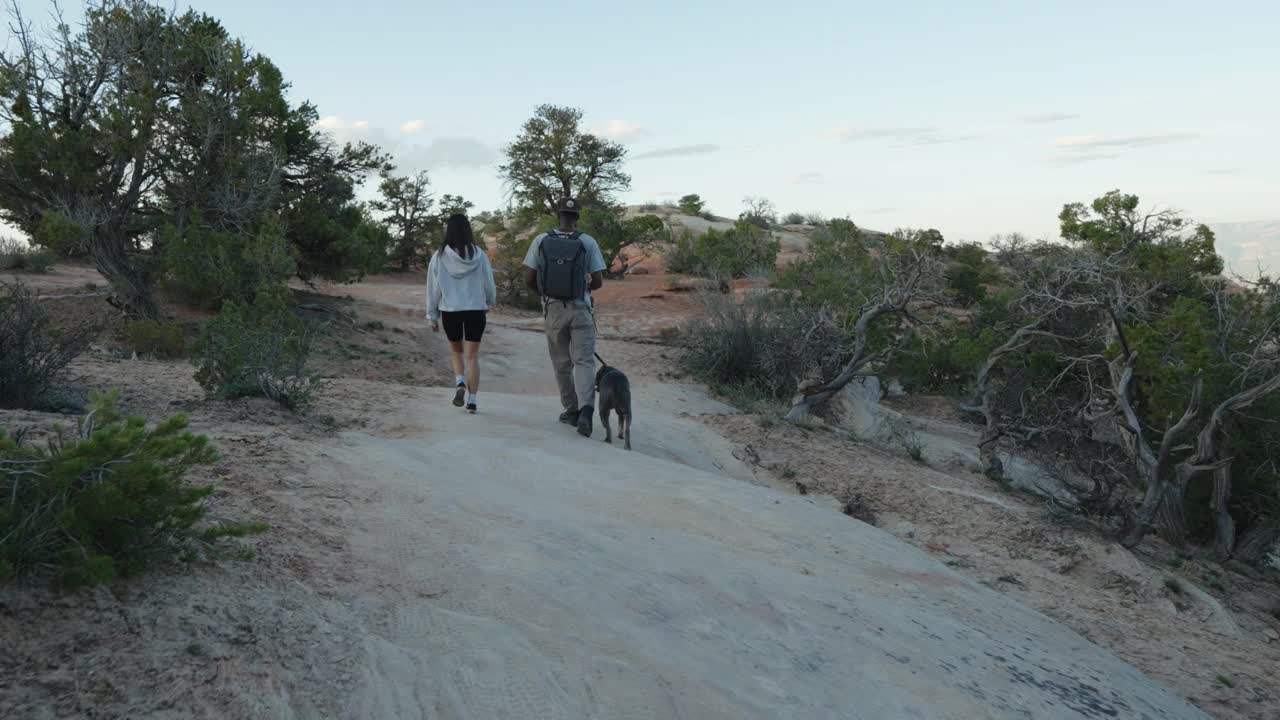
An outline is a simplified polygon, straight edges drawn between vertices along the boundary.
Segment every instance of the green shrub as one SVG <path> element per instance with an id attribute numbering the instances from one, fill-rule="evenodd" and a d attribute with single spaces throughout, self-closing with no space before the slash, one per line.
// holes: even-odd
<path id="1" fill-rule="evenodd" d="M 679 209 L 685 214 L 695 216 L 703 216 L 705 209 L 705 204 L 698 194 L 688 194 L 681 197 L 678 202 Z"/>
<path id="2" fill-rule="evenodd" d="M 51 210 L 41 213 L 40 223 L 31 230 L 31 243 L 64 258 L 85 258 L 89 257 L 88 244 L 89 228 L 58 211 Z"/>
<path id="3" fill-rule="evenodd" d="M 688 275 L 696 275 L 699 269 L 699 265 L 694 246 L 694 236 L 687 230 L 683 230 L 675 239 L 672 245 L 665 254 L 665 268 L 668 273 Z"/>
<path id="4" fill-rule="evenodd" d="M 138 573 L 159 560 L 207 558 L 222 546 L 222 538 L 263 530 L 261 525 L 234 524 L 195 529 L 205 514 L 204 502 L 213 488 L 188 484 L 183 477 L 194 467 L 214 462 L 217 457 L 207 438 L 187 432 L 187 420 L 180 414 L 149 429 L 142 418 L 122 416 L 115 408 L 115 395 L 95 395 L 88 413 L 78 421 L 75 432 L 62 427 L 44 447 L 25 443 L 22 436 L 0 432 L 0 576 L 51 576 L 62 585 L 95 584 Z"/>
<path id="5" fill-rule="evenodd" d="M 911 427 L 905 419 L 890 422 L 890 432 L 894 442 L 906 452 L 913 461 L 923 464 L 925 462 L 924 445 L 918 434 Z"/>
<path id="6" fill-rule="evenodd" d="M 265 284 L 272 285 L 283 283 L 295 273 L 296 265 L 291 247 L 278 223 L 271 220 L 251 234 L 225 232 L 201 225 L 198 215 L 181 234 L 171 225 L 160 232 L 160 244 L 164 252 L 169 287 L 189 303 L 207 309 L 219 309 L 227 300 L 252 301 L 257 288 Z"/>
<path id="7" fill-rule="evenodd" d="M 393 240 L 387 227 L 373 218 L 368 207 L 350 202 L 336 208 L 318 194 L 314 196 L 305 196 L 286 210 L 282 222 L 291 246 L 296 252 L 299 278 L 309 282 L 317 278 L 343 283 L 359 281 L 367 274 L 381 270 L 385 266 Z"/>
<path id="8" fill-rule="evenodd" d="M 949 260 L 946 272 L 947 285 L 953 296 L 962 306 L 967 307 L 984 299 L 987 295 L 986 286 L 999 280 L 999 270 L 989 259 L 987 250 L 980 243 L 964 243 L 945 247 L 944 251 Z"/>
<path id="9" fill-rule="evenodd" d="M 604 206 L 587 207 L 582 214 L 578 228 L 596 239 L 606 266 L 606 275 L 618 279 L 624 278 L 630 266 L 628 254 L 651 252 L 654 247 L 669 244 L 671 240 L 671 232 L 661 218 L 655 215 L 639 215 L 627 218 L 621 208 Z"/>
<path id="10" fill-rule="evenodd" d="M 55 327 L 45 306 L 34 292 L 21 283 L 5 286 L 5 294 L 0 295 L 0 407 L 33 407 L 44 400 L 69 363 L 86 349 L 97 332 L 97 328 L 88 322 L 62 327 Z"/>
<path id="11" fill-rule="evenodd" d="M 166 324 L 153 321 L 131 321 L 125 325 L 123 332 L 125 345 L 131 350 L 139 354 L 162 358 L 177 358 L 184 357 L 186 353 L 186 340 L 180 327 L 172 324 Z"/>
<path id="12" fill-rule="evenodd" d="M 229 301 L 218 316 L 207 323 L 196 350 L 196 381 L 211 395 L 225 399 L 253 396 L 266 397 L 289 409 L 303 409 L 311 403 L 319 384 L 318 377 L 306 368 L 312 336 L 305 324 L 289 311 L 285 287 L 260 289 L 253 304 Z"/>
<path id="13" fill-rule="evenodd" d="M 759 272 L 771 272 L 775 266 L 781 248 L 780 241 L 767 231 L 744 221 L 739 221 L 733 228 L 723 231 L 712 229 L 695 239 L 686 234 L 680 237 L 667 255 L 666 261 L 668 272 L 716 278 L 740 278 Z"/>
<path id="14" fill-rule="evenodd" d="M 776 209 L 772 202 L 765 198 L 753 197 L 748 197 L 743 200 L 746 208 L 739 216 L 739 222 L 753 225 L 761 229 L 767 230 L 777 224 L 777 216 Z"/>
<path id="15" fill-rule="evenodd" d="M 868 286 L 879 271 L 879 264 L 868 237 L 851 221 L 838 219 L 813 233 L 810 239 L 808 256 L 789 265 L 778 273 L 778 286 L 800 291 L 810 304 L 853 309 L 860 307 L 866 299 L 861 296 L 862 287 Z"/>
<path id="16" fill-rule="evenodd" d="M 732 397 L 749 397 L 754 394 L 778 400 L 789 400 L 801 380 L 812 376 L 833 377 L 844 359 L 844 332 L 827 313 L 796 303 L 788 296 L 759 291 L 740 301 L 717 292 L 702 295 L 705 311 L 702 318 L 689 324 L 682 334 L 683 348 L 680 357 L 681 366 L 693 376 Z"/>
<path id="17" fill-rule="evenodd" d="M 890 363 L 887 371 L 896 376 L 908 392 L 933 392 L 958 397 L 967 393 L 974 380 L 979 367 L 985 362 L 990 352 L 1002 342 L 993 328 L 975 328 L 972 323 L 953 320 L 945 320 L 922 331 L 911 331 Z"/>
<path id="18" fill-rule="evenodd" d="M 807 224 L 807 218 L 803 213 L 793 212 L 785 215 L 782 219 L 782 225 L 800 225 Z"/>
<path id="19" fill-rule="evenodd" d="M 522 263 L 532 242 L 533 235 L 521 237 L 503 228 L 497 232 L 493 252 L 491 256 L 499 302 L 510 307 L 528 310 L 542 310 L 541 298 L 526 286 L 526 269 Z"/>
<path id="20" fill-rule="evenodd" d="M 15 239 L 6 237 L 0 237 L 0 270 L 39 273 L 46 272 L 52 268 L 55 259 L 53 253 L 47 250 L 29 246 Z"/>

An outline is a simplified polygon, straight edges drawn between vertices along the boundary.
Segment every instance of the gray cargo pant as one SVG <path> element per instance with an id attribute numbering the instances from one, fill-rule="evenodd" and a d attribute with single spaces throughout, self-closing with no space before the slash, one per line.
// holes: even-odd
<path id="1" fill-rule="evenodd" d="M 584 304 L 549 301 L 546 307 L 545 327 L 549 351 L 560 393 L 562 406 L 567 411 L 577 411 L 584 407 L 594 407 L 596 362 L 595 357 L 596 329 L 591 309 Z"/>

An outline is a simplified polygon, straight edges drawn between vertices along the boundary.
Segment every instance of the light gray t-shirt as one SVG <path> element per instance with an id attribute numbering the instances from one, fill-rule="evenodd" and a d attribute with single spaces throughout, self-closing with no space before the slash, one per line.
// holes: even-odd
<path id="1" fill-rule="evenodd" d="M 578 239 L 583 243 L 586 253 L 587 273 L 602 272 L 607 268 L 597 241 L 593 237 L 582 232 Z M 534 238 L 522 264 L 529 269 L 540 270 L 539 264 L 541 257 L 539 248 L 547 233 L 543 233 Z M 584 285 L 584 294 L 580 302 L 589 306 L 591 303 L 589 283 Z"/>

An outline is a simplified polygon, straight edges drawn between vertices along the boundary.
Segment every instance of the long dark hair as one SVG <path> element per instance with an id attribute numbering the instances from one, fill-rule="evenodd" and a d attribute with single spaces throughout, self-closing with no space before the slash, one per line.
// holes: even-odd
<path id="1" fill-rule="evenodd" d="M 454 213 L 449 216 L 446 222 L 444 237 L 440 250 L 442 253 L 446 247 L 451 248 L 461 257 L 470 258 L 476 247 L 472 226 L 467 216 L 462 213 Z"/>

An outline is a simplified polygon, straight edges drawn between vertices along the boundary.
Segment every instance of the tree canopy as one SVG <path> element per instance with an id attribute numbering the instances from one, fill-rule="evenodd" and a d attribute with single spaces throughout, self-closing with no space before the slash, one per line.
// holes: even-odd
<path id="1" fill-rule="evenodd" d="M 387 166 L 387 157 L 369 144 L 338 145 L 314 127 L 319 115 L 311 104 L 291 105 L 285 96 L 288 86 L 276 65 L 235 38 L 214 18 L 192 11 L 177 15 L 142 0 L 99 0 L 87 9 L 83 27 L 77 31 L 61 20 L 50 34 L 37 30 L 14 8 L 15 44 L 0 53 L 0 117 L 7 130 L 0 138 L 0 215 L 41 245 L 89 256 L 111 283 L 120 304 L 136 315 L 155 317 L 154 285 L 165 275 L 163 243 L 195 233 L 206 239 L 242 240 L 258 234 L 264 222 L 279 222 L 296 261 L 295 270 L 301 278 L 351 279 L 366 271 L 385 239 L 355 200 L 355 191 L 365 177 Z"/>
<path id="2" fill-rule="evenodd" d="M 582 130 L 580 126 L 583 114 L 580 109 L 549 105 L 541 105 L 525 124 L 516 140 L 505 148 L 506 162 L 498 169 L 513 199 L 523 207 L 535 207 L 554 215 L 560 198 L 573 196 L 585 205 L 608 205 L 614 202 L 616 194 L 630 188 L 631 177 L 623 171 L 626 147 Z"/>
<path id="3" fill-rule="evenodd" d="M 1259 542 L 1238 539 L 1239 530 L 1251 538 L 1270 532 L 1280 498 L 1280 448 L 1269 439 L 1270 418 L 1280 416 L 1280 296 L 1273 281 L 1243 282 L 1224 278 L 1212 231 L 1170 211 L 1141 212 L 1138 197 L 1112 191 L 1089 204 L 1067 204 L 1059 217 L 1066 246 L 1010 238 L 996 245 L 995 262 L 1003 270 L 999 293 L 979 302 L 964 334 L 988 346 L 986 358 L 979 363 L 968 408 L 985 418 L 982 454 L 993 478 L 1004 474 L 995 449 L 1008 442 L 1043 453 L 1067 477 L 1075 477 L 1095 488 L 1080 498 L 1081 505 L 1119 516 L 1126 542 L 1134 543 L 1152 529 L 1173 543 L 1212 538 L 1224 558 Z"/>
<path id="4" fill-rule="evenodd" d="M 389 258 L 402 271 L 407 271 L 427 256 L 434 230 L 438 227 L 438 217 L 432 213 L 433 197 L 429 190 L 430 182 L 427 172 L 420 172 L 411 176 L 396 176 L 384 170 L 379 188 L 380 197 L 371 203 L 371 207 L 381 214 L 382 222 L 388 227 L 392 237 Z"/>

